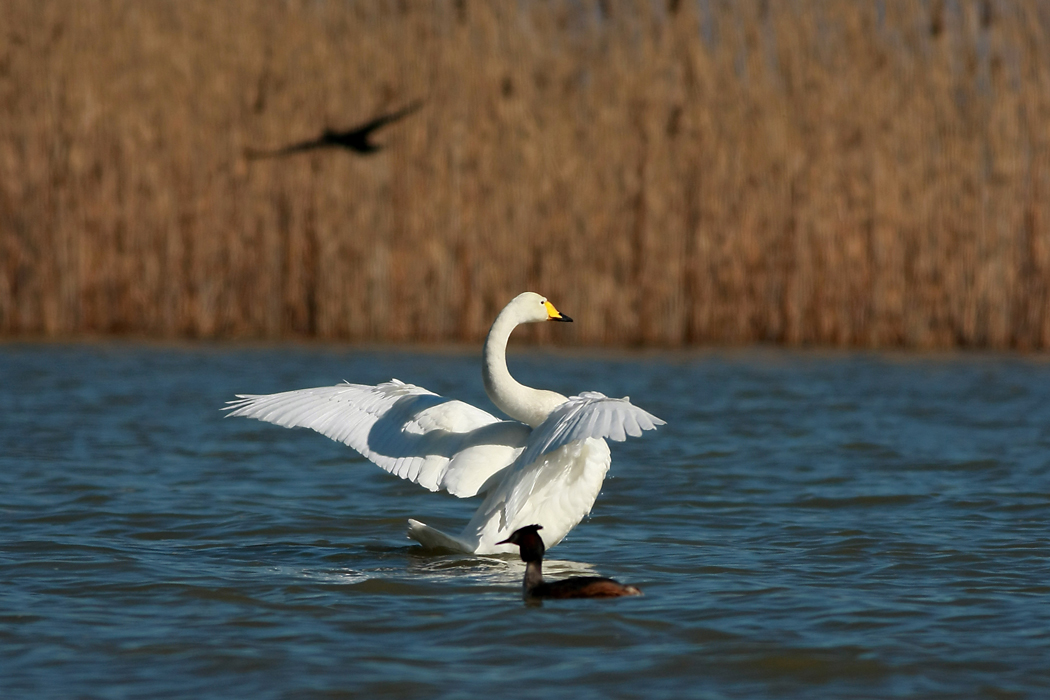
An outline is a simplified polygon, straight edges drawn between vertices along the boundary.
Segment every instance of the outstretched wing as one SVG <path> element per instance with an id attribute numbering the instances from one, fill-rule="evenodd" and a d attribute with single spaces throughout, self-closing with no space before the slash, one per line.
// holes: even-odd
<path id="1" fill-rule="evenodd" d="M 306 427 L 351 447 L 385 470 L 434 491 L 443 489 L 458 497 L 475 496 L 492 475 L 512 464 L 523 449 L 532 431 L 527 425 L 514 421 L 501 421 L 487 412 L 460 401 L 448 399 L 416 386 L 393 380 L 374 386 L 348 384 L 299 390 L 267 395 L 238 395 L 238 400 L 228 402 L 229 415 L 254 418 L 286 427 Z"/>
<path id="2" fill-rule="evenodd" d="M 637 437 L 647 430 L 652 430 L 666 422 L 631 404 L 628 396 L 621 399 L 610 398 L 598 392 L 583 392 L 578 396 L 574 396 L 554 410 L 541 425 L 534 430 L 518 464 L 525 466 L 531 465 L 543 455 L 556 450 L 570 443 L 589 438 L 606 438 L 620 442 L 625 441 L 628 436 Z"/>
<path id="3" fill-rule="evenodd" d="M 517 515 L 533 496 L 557 481 L 582 484 L 581 478 L 591 483 L 587 489 L 566 489 L 564 498 L 587 492 L 589 500 L 569 527 L 589 511 L 610 463 L 610 455 L 605 445 L 585 447 L 581 442 L 590 438 L 625 441 L 628 436 L 637 437 L 647 430 L 652 430 L 666 422 L 629 403 L 629 398 L 614 399 L 597 392 L 586 392 L 571 398 L 553 411 L 543 423 L 534 430 L 525 449 L 500 485 L 500 491 L 506 495 L 502 505 L 504 523 L 514 523 Z M 579 505 L 566 503 L 565 510 L 579 509 Z M 494 505 L 499 502 L 499 494 L 494 492 L 491 499 Z M 581 443 L 574 447 L 559 451 L 572 443 Z"/>

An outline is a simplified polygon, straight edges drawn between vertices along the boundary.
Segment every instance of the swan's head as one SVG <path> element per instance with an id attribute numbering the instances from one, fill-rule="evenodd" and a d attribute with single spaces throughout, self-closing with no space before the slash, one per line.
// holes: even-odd
<path id="1" fill-rule="evenodd" d="M 559 312 L 545 297 L 533 292 L 523 292 L 508 304 L 507 310 L 513 312 L 518 323 L 529 323 L 549 321 L 572 322 L 571 318 Z"/>
<path id="2" fill-rule="evenodd" d="M 545 550 L 545 546 L 541 538 L 538 533 L 542 526 L 535 524 L 517 529 L 509 538 L 496 544 L 513 544 L 519 546 L 521 558 L 526 562 L 542 560 Z"/>

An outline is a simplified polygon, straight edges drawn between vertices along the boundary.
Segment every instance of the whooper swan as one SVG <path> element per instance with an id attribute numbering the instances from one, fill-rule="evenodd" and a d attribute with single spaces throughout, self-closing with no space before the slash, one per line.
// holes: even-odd
<path id="1" fill-rule="evenodd" d="M 501 420 L 478 408 L 396 380 L 374 386 L 345 384 L 264 395 L 240 395 L 228 404 L 229 415 L 249 417 L 287 427 L 306 427 L 351 447 L 383 469 L 435 492 L 443 489 L 458 497 L 486 496 L 477 511 L 459 536 L 449 535 L 410 518 L 407 535 L 427 548 L 443 548 L 477 554 L 515 552 L 515 545 L 501 542 L 522 526 L 543 522 L 547 545 L 553 548 L 591 510 L 612 460 L 605 437 L 619 442 L 665 422 L 630 403 L 629 398 L 613 399 L 592 391 L 568 398 L 555 392 L 527 387 L 512 379 L 506 363 L 506 347 L 512 330 L 521 323 L 570 320 L 539 294 L 525 291 L 514 299 L 496 317 L 485 342 L 482 372 L 485 388 L 493 404 L 513 420 Z"/>

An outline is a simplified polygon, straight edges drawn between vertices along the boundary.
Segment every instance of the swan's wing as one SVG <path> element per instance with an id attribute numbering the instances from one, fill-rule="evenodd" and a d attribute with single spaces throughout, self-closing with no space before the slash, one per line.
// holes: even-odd
<path id="1" fill-rule="evenodd" d="M 581 442 L 589 438 L 623 441 L 629 436 L 638 437 L 646 430 L 652 430 L 666 422 L 629 403 L 629 398 L 614 399 L 597 392 L 586 392 L 571 398 L 552 412 L 544 422 L 534 430 L 525 449 L 513 467 L 513 472 L 504 479 L 501 490 L 505 484 L 504 522 L 512 522 L 534 495 L 546 488 L 547 484 L 563 479 L 570 483 L 576 482 L 584 466 L 580 456 L 581 445 L 576 449 L 561 450 L 568 445 Z M 579 517 L 588 512 L 610 462 L 610 456 L 606 447 L 600 459 L 593 456 L 600 453 L 592 446 L 587 452 L 593 462 L 592 470 L 599 469 L 600 473 L 586 509 Z"/>
<path id="2" fill-rule="evenodd" d="M 237 400 L 228 402 L 229 415 L 254 418 L 286 427 L 306 427 L 351 447 L 385 470 L 433 491 L 444 489 L 457 497 L 475 496 L 492 475 L 512 464 L 525 445 L 532 429 L 515 421 L 500 421 L 488 413 L 463 402 L 444 398 L 419 387 L 394 380 L 376 386 L 348 384 L 299 390 L 267 395 L 239 395 Z"/>
<path id="3" fill-rule="evenodd" d="M 629 396 L 621 399 L 610 398 L 598 392 L 585 392 L 571 398 L 552 412 L 544 422 L 533 431 L 525 450 L 518 463 L 526 468 L 543 455 L 556 450 L 570 443 L 589 438 L 606 438 L 616 441 L 625 441 L 628 436 L 635 437 L 642 435 L 643 431 L 655 429 L 666 422 L 630 403 Z"/>

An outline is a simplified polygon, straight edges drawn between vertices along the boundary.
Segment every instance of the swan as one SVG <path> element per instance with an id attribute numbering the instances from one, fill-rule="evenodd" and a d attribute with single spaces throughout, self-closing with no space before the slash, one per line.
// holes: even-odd
<path id="1" fill-rule="evenodd" d="M 229 416 L 245 416 L 282 426 L 309 428 L 349 446 L 386 471 L 434 491 L 442 490 L 461 498 L 485 495 L 480 506 L 460 535 L 451 535 L 409 518 L 407 535 L 427 549 L 445 549 L 477 554 L 514 553 L 517 546 L 505 540 L 520 527 L 542 521 L 549 548 L 554 546 L 591 511 L 612 460 L 606 438 L 619 442 L 666 423 L 629 402 L 629 398 L 615 399 L 593 391 L 570 397 L 551 391 L 523 386 L 512 377 L 506 364 L 506 349 L 511 333 L 519 324 L 551 321 L 570 322 L 544 296 L 526 291 L 513 299 L 495 318 L 484 344 L 482 372 L 485 391 L 495 406 L 512 420 L 502 420 L 476 407 L 394 379 L 374 386 L 343 384 L 264 395 L 239 395 L 225 406 Z"/>

